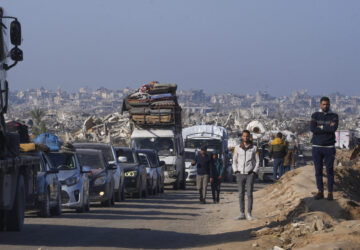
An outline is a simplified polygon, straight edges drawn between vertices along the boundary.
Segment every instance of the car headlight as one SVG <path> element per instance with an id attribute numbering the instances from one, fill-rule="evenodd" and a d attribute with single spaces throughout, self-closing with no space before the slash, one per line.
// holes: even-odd
<path id="1" fill-rule="evenodd" d="M 81 179 L 77 176 L 74 176 L 70 177 L 65 180 L 65 184 L 68 186 L 71 186 L 77 184 L 80 180 Z"/>
<path id="2" fill-rule="evenodd" d="M 125 177 L 135 177 L 137 175 L 137 171 L 127 171 L 129 172 L 125 172 Z"/>
<path id="3" fill-rule="evenodd" d="M 100 176 L 102 177 L 98 177 L 95 181 L 94 184 L 95 186 L 104 185 L 106 181 L 106 176 Z"/>

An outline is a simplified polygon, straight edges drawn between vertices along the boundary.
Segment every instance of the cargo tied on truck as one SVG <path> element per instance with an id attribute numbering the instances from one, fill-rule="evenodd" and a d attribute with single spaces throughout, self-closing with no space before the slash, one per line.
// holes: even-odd
<path id="1" fill-rule="evenodd" d="M 173 185 L 174 189 L 185 189 L 186 185 L 184 158 L 184 150 L 182 136 L 182 123 L 181 114 L 182 110 L 178 102 L 178 99 L 176 94 L 177 84 L 163 84 L 154 81 L 144 85 L 135 92 L 129 95 L 124 99 L 122 111 L 128 111 L 130 115 L 130 119 L 132 123 L 131 146 L 136 149 L 154 149 L 157 153 L 161 161 L 165 163 L 165 178 L 164 183 Z"/>

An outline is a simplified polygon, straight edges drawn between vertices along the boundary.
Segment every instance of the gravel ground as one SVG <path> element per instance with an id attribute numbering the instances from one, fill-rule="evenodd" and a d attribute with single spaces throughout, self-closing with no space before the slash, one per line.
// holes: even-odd
<path id="1" fill-rule="evenodd" d="M 39 218 L 33 213 L 27 215 L 23 231 L 18 233 L 0 232 L 0 249 L 63 249 L 64 247 L 73 249 L 92 248 L 96 249 L 113 248 L 173 249 L 178 248 L 219 248 L 216 246 L 225 244 L 225 248 L 231 247 L 233 243 L 240 243 L 249 239 L 249 233 L 253 228 L 246 229 L 239 231 L 231 231 L 229 224 L 243 223 L 232 219 L 237 216 L 238 201 L 235 183 L 224 183 L 222 187 L 222 195 L 220 204 L 212 204 L 210 187 L 209 186 L 207 204 L 199 204 L 198 194 L 194 186 L 188 185 L 187 190 L 174 191 L 170 189 L 165 190 L 165 193 L 140 200 L 136 199 L 128 199 L 122 203 L 117 203 L 115 207 L 105 208 L 92 204 L 90 213 L 79 214 L 71 210 L 65 210 L 62 216 L 50 218 Z M 267 184 L 255 183 L 255 191 L 262 188 Z"/>

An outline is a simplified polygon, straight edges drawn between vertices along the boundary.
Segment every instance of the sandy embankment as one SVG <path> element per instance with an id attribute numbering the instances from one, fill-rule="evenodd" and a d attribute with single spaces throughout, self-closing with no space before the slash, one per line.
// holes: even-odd
<path id="1" fill-rule="evenodd" d="M 334 201 L 322 200 L 316 201 L 312 197 L 316 189 L 314 173 L 314 167 L 310 165 L 288 172 L 277 182 L 255 193 L 253 213 L 257 220 L 252 221 L 235 221 L 233 216 L 228 216 L 216 230 L 216 233 L 233 232 L 243 232 L 248 238 L 219 245 L 215 248 L 221 249 L 235 248 L 272 249 L 275 245 L 287 249 L 299 248 L 308 249 L 360 249 L 360 160 L 353 162 L 348 162 L 350 151 L 338 151 L 336 159 Z M 238 206 L 234 202 L 231 207 L 225 208 L 228 214 L 238 215 Z"/>

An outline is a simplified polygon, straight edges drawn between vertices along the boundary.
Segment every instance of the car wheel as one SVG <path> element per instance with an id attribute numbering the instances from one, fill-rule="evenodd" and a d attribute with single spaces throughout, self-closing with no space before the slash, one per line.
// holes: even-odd
<path id="1" fill-rule="evenodd" d="M 109 195 L 108 199 L 102 202 L 101 203 L 102 206 L 107 207 L 111 207 L 112 205 L 113 193 L 110 194 L 112 195 Z"/>
<path id="2" fill-rule="evenodd" d="M 142 197 L 145 198 L 149 195 L 148 190 L 149 189 L 145 186 L 147 185 L 145 185 L 142 191 Z"/>
<path id="3" fill-rule="evenodd" d="M 180 186 L 181 189 L 184 190 L 186 189 L 186 181 L 185 172 L 184 170 L 182 180 Z"/>
<path id="4" fill-rule="evenodd" d="M 45 200 L 41 202 L 40 207 L 40 216 L 43 217 L 50 217 L 51 213 L 50 212 L 50 194 L 48 190 L 47 189 L 44 199 Z"/>
<path id="5" fill-rule="evenodd" d="M 86 203 L 85 204 L 85 208 L 84 208 L 86 212 L 89 212 L 90 210 L 90 203 L 89 194 L 89 190 L 87 193 Z"/>
<path id="6" fill-rule="evenodd" d="M 125 192 L 125 187 L 126 186 L 122 185 L 121 197 L 121 201 L 125 201 L 126 197 Z"/>
<path id="7" fill-rule="evenodd" d="M 85 195 L 86 197 L 85 192 L 86 191 L 83 191 L 82 200 L 82 205 L 81 207 L 76 209 L 76 212 L 81 213 L 85 213 L 83 212 L 88 211 L 86 210 L 87 208 L 87 201 Z"/>
<path id="8" fill-rule="evenodd" d="M 58 197 L 56 206 L 50 210 L 51 214 L 51 215 L 56 216 L 60 216 L 62 213 L 62 208 L 61 193 L 61 187 L 58 192 Z"/>
<path id="9" fill-rule="evenodd" d="M 139 180 L 138 190 L 136 195 L 137 197 L 137 198 L 141 199 L 143 194 L 143 188 L 141 178 Z"/>
<path id="10" fill-rule="evenodd" d="M 24 223 L 25 201 L 25 189 L 24 180 L 22 175 L 20 175 L 19 178 L 17 185 L 15 201 L 14 200 L 13 208 L 12 210 L 8 212 L 7 222 L 6 223 L 6 227 L 8 231 L 21 231 L 22 228 Z"/>
<path id="11" fill-rule="evenodd" d="M 4 222 L 5 211 L 4 211 L 0 209 L 0 232 L 4 230 L 4 226 L 3 222 Z"/>
<path id="12" fill-rule="evenodd" d="M 178 190 L 180 187 L 180 181 L 178 176 L 176 180 L 173 184 L 173 188 L 174 190 Z"/>

